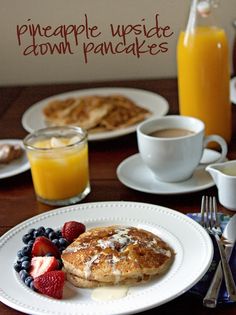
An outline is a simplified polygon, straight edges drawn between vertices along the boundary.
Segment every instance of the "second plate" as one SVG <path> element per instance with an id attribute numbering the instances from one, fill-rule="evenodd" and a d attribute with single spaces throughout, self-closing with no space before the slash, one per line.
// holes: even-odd
<path id="1" fill-rule="evenodd" d="M 151 111 L 153 116 L 163 116 L 167 113 L 169 109 L 169 105 L 166 99 L 159 95 L 155 93 L 145 90 L 129 88 L 96 88 L 92 89 L 72 91 L 52 96 L 36 103 L 29 108 L 23 115 L 22 120 L 22 124 L 25 130 L 29 132 L 32 132 L 38 129 L 47 127 L 43 114 L 43 109 L 50 101 L 55 100 L 63 100 L 63 99 L 76 97 L 77 98 L 90 95 L 101 95 L 120 94 L 125 96 L 131 99 L 138 105 Z M 134 132 L 136 129 L 137 124 L 125 128 L 119 129 L 112 131 L 102 132 L 88 135 L 88 139 L 93 141 L 98 140 L 104 140 L 119 137 Z"/>

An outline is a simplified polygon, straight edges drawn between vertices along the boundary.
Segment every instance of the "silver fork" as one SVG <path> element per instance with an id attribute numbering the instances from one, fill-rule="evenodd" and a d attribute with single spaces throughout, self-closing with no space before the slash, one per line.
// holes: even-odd
<path id="1" fill-rule="evenodd" d="M 217 212 L 217 208 L 216 201 L 215 197 L 203 196 L 201 206 L 201 225 L 207 230 L 209 234 L 213 235 L 215 239 L 219 249 L 221 259 L 221 263 L 223 271 L 226 287 L 229 296 L 232 301 L 236 301 L 236 288 L 234 280 L 232 274 L 226 255 L 223 245 L 221 241 L 220 236 L 222 235 L 222 231 L 219 222 Z M 214 307 L 212 304 L 212 300 L 205 298 L 203 302 L 205 306 Z"/>

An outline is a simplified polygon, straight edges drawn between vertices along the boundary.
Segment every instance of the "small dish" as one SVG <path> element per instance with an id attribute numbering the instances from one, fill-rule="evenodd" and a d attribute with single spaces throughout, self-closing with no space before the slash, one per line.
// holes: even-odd
<path id="1" fill-rule="evenodd" d="M 117 169 L 117 175 L 119 180 L 126 186 L 135 190 L 148 193 L 157 194 L 167 195 L 176 194 L 181 194 L 195 192 L 203 190 L 211 187 L 215 185 L 215 184 L 211 176 L 205 170 L 206 165 L 202 165 L 200 164 L 194 172 L 192 177 L 185 181 L 174 183 L 161 182 L 154 177 L 152 173 L 143 162 L 139 153 L 138 153 L 129 157 L 122 162 L 120 164 Z M 213 162 L 219 157 L 219 153 L 213 150 L 209 149 L 205 149 L 201 162 L 204 163 L 209 163 Z"/>
<path id="2" fill-rule="evenodd" d="M 7 178 L 21 173 L 26 171 L 30 169 L 30 166 L 27 158 L 26 153 L 24 149 L 22 141 L 18 139 L 1 139 L 0 142 L 0 144 L 18 144 L 22 147 L 24 151 L 22 156 L 19 158 L 10 162 L 11 163 L 5 164 L 0 164 L 0 179 Z"/>

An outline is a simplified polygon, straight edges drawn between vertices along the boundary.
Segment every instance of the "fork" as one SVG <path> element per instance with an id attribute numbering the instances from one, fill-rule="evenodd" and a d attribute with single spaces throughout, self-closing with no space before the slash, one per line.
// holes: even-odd
<path id="1" fill-rule="evenodd" d="M 229 296 L 232 301 L 236 301 L 236 288 L 234 280 L 232 274 L 226 255 L 223 245 L 220 238 L 222 232 L 218 218 L 216 201 L 215 197 L 203 196 L 201 204 L 201 219 L 200 224 L 207 230 L 209 234 L 214 236 L 219 249 L 224 277 L 227 290 Z M 215 307 L 212 304 L 212 300 L 205 298 L 203 302 L 204 305 L 210 307 Z"/>

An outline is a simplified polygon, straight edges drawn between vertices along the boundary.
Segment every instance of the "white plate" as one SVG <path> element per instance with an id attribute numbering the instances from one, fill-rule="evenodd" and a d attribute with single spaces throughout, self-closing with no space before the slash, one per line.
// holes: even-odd
<path id="1" fill-rule="evenodd" d="M 232 103 L 236 104 L 236 77 L 235 77 L 231 79 L 230 82 L 230 99 Z"/>
<path id="2" fill-rule="evenodd" d="M 96 88 L 92 89 L 80 90 L 68 92 L 50 97 L 39 102 L 31 106 L 23 115 L 22 120 L 22 124 L 26 131 L 31 132 L 37 129 L 43 128 L 47 127 L 43 116 L 42 109 L 47 105 L 49 101 L 56 100 L 62 100 L 71 97 L 80 97 L 90 95 L 102 95 L 117 94 L 121 94 L 129 98 L 139 105 L 151 111 L 154 116 L 164 116 L 169 111 L 169 106 L 167 100 L 161 96 L 155 93 L 149 91 L 137 89 L 129 88 Z M 117 137 L 121 136 L 126 135 L 135 131 L 137 124 L 129 127 L 118 130 L 98 133 L 94 134 L 90 134 L 88 137 L 89 140 L 103 140 Z"/>
<path id="3" fill-rule="evenodd" d="M 206 189 L 211 187 L 215 185 L 215 184 L 211 176 L 205 169 L 206 165 L 200 164 L 194 172 L 192 177 L 185 181 L 174 183 L 170 183 L 162 182 L 156 179 L 152 173 L 143 162 L 139 153 L 129 157 L 120 163 L 117 169 L 117 175 L 119 180 L 125 185 L 130 188 L 147 193 L 168 195 L 171 194 L 180 194 L 194 192 Z M 218 159 L 220 154 L 214 150 L 206 149 L 205 150 L 202 158 L 202 162 L 208 164 L 213 162 Z"/>
<path id="4" fill-rule="evenodd" d="M 1 179 L 13 176 L 21 173 L 31 168 L 30 167 L 30 166 L 24 149 L 22 141 L 17 139 L 1 139 L 0 142 L 0 144 L 6 144 L 4 143 L 13 144 L 20 144 L 24 151 L 22 156 L 19 158 L 7 164 L 0 164 L 0 179 Z"/>
<path id="5" fill-rule="evenodd" d="M 0 300 L 9 306 L 27 314 L 75 315 L 79 314 L 88 315 L 100 315 L 131 314 L 158 306 L 177 297 L 192 287 L 195 283 L 199 281 L 208 269 L 212 260 L 213 252 L 212 242 L 204 229 L 197 223 L 185 215 L 170 209 L 155 205 L 133 202 L 97 202 L 77 205 L 61 208 L 38 215 L 16 226 L 0 238 L 0 255 L 1 267 Z M 22 247 L 21 237 L 31 228 L 41 226 L 57 228 L 62 227 L 63 223 L 71 220 L 78 220 L 85 223 L 87 228 L 115 224 L 129 225 L 146 229 L 158 235 L 171 245 L 176 254 L 174 262 L 169 270 L 165 275 L 146 284 L 130 288 L 127 296 L 121 299 L 103 302 L 97 302 L 91 299 L 92 290 L 76 288 L 66 282 L 63 300 L 52 299 L 34 292 L 25 286 L 12 267 L 15 260 L 17 251 Z"/>

